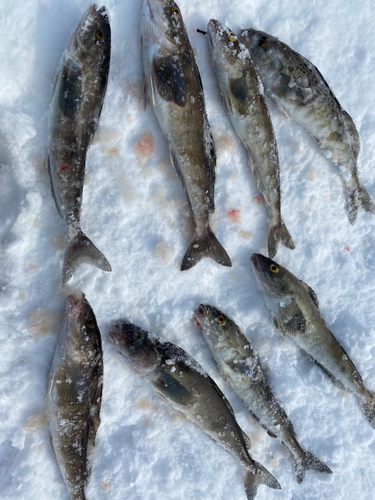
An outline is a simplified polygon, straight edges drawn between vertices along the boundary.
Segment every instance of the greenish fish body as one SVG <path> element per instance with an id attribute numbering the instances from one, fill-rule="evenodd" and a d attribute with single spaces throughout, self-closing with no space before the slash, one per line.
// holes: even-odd
<path id="1" fill-rule="evenodd" d="M 294 249 L 294 243 L 281 217 L 280 184 L 279 162 L 277 145 L 272 124 L 263 93 L 263 87 L 252 62 L 249 52 L 232 31 L 217 21 L 212 19 L 208 24 L 207 28 L 213 64 L 227 113 L 236 132 L 244 145 L 249 157 L 253 173 L 259 188 L 265 199 L 269 214 L 268 253 L 272 259 L 276 254 L 279 241 L 289 248 Z"/>
<path id="2" fill-rule="evenodd" d="M 162 130 L 169 143 L 171 160 L 182 182 L 196 226 L 196 231 L 192 241 L 182 261 L 181 270 L 186 270 L 192 267 L 203 257 L 210 257 L 222 265 L 231 266 L 230 258 L 214 235 L 209 225 L 210 214 L 214 212 L 214 194 L 216 155 L 215 147 L 206 113 L 202 84 L 200 76 L 179 8 L 173 0 L 144 0 L 142 12 L 141 29 L 141 37 L 145 78 L 145 102 L 149 99 Z"/>
<path id="3" fill-rule="evenodd" d="M 285 338 L 289 338 L 311 357 L 314 362 L 339 386 L 353 393 L 357 398 L 367 420 L 375 429 L 375 394 L 365 388 L 362 378 L 348 355 L 329 329 L 320 314 L 318 300 L 314 291 L 305 283 L 297 278 L 285 268 L 270 259 L 259 254 L 253 254 L 251 260 L 254 273 L 260 290 L 264 293 L 266 302 L 270 309 L 275 327 L 280 330 Z"/>
<path id="4" fill-rule="evenodd" d="M 80 264 L 87 262 L 106 271 L 111 271 L 111 266 L 105 257 L 93 244 L 81 230 L 80 220 L 87 150 L 97 127 L 106 91 L 110 62 L 111 34 L 107 11 L 103 6 L 99 9 L 93 4 L 86 12 L 76 30 L 70 37 L 56 73 L 49 111 L 48 165 L 53 195 L 59 215 L 68 223 L 69 244 L 65 254 L 62 275 L 63 282 L 67 282 Z"/>
<path id="5" fill-rule="evenodd" d="M 280 487 L 276 479 L 262 466 L 251 458 L 248 449 L 250 445 L 250 441 L 239 426 L 235 418 L 232 408 L 224 395 L 215 383 L 195 360 L 179 347 L 169 342 L 162 342 L 133 324 L 119 322 L 116 326 L 116 332 L 109 332 L 109 337 L 114 343 L 118 352 L 124 357 L 133 371 L 146 380 L 150 382 L 157 394 L 161 395 L 172 407 L 182 412 L 188 419 L 196 424 L 218 444 L 235 457 L 243 465 L 245 490 L 249 499 L 254 499 L 259 484 L 265 484 L 269 487 L 279 489 Z"/>
<path id="6" fill-rule="evenodd" d="M 103 357 L 100 332 L 93 312 L 83 293 L 77 293 L 67 298 L 65 315 L 58 339 L 48 380 L 46 398 L 51 446 L 66 486 L 73 500 L 85 500 L 85 488 L 91 472 L 91 459 L 97 431 L 100 424 L 100 412 L 102 393 L 103 371 Z"/>
<path id="7" fill-rule="evenodd" d="M 351 117 L 341 106 L 323 77 L 319 71 L 312 63 L 275 37 L 263 32 L 250 29 L 241 31 L 240 41 L 249 49 L 253 60 L 265 88 L 281 109 L 292 119 L 306 128 L 310 135 L 316 139 L 322 149 L 329 151 L 331 159 L 338 167 L 345 185 L 346 203 L 350 222 L 354 224 L 359 206 L 374 214 L 375 208 L 367 192 L 357 176 L 357 161 L 360 149 L 359 134 Z"/>
<path id="8" fill-rule="evenodd" d="M 259 364 L 258 359 L 248 340 L 235 323 L 215 307 L 201 304 L 195 313 L 197 322 L 217 364 L 220 374 L 244 402 L 250 412 L 271 437 L 277 438 L 282 444 L 288 448 L 295 466 L 297 482 L 302 482 L 307 470 L 311 469 L 325 473 L 333 473 L 329 468 L 312 454 L 302 448 L 298 442 L 292 423 L 274 395 Z"/>

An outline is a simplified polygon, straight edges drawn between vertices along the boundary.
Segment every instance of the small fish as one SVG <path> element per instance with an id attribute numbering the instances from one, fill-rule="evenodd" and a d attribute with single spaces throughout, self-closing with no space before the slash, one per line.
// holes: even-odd
<path id="1" fill-rule="evenodd" d="M 306 128 L 312 137 L 316 139 L 321 148 L 330 152 L 332 161 L 337 165 L 342 176 L 345 186 L 346 206 L 351 224 L 356 220 L 358 208 L 362 206 L 366 210 L 371 213 L 375 213 L 375 207 L 357 175 L 357 160 L 360 148 L 359 134 L 351 117 L 341 106 L 325 80 L 319 71 L 312 63 L 275 37 L 261 31 L 247 29 L 242 31 L 239 39 L 250 51 L 254 63 L 265 88 L 281 109 L 292 119 Z"/>
<path id="2" fill-rule="evenodd" d="M 263 87 L 254 67 L 248 50 L 231 30 L 216 20 L 210 19 L 207 28 L 213 64 L 227 113 L 236 132 L 243 144 L 248 154 L 254 176 L 267 204 L 270 222 L 268 236 L 268 253 L 272 259 L 276 254 L 279 241 L 291 249 L 295 248 L 293 241 L 281 217 L 279 160 L 277 145 L 271 120 L 263 93 Z"/>
<path id="3" fill-rule="evenodd" d="M 70 279 L 80 264 L 87 263 L 94 265 L 106 271 L 111 271 L 111 266 L 105 257 L 82 231 L 80 227 L 80 220 L 87 150 L 97 127 L 105 95 L 110 64 L 111 34 L 107 11 L 104 6 L 99 9 L 93 4 L 86 12 L 76 30 L 70 37 L 56 73 L 49 111 L 48 165 L 53 195 L 59 215 L 68 223 L 68 247 L 65 253 L 62 275 L 62 279 L 64 283 Z"/>
<path id="4" fill-rule="evenodd" d="M 362 378 L 348 355 L 329 329 L 320 314 L 318 298 L 314 291 L 305 283 L 297 278 L 285 268 L 268 258 L 260 254 L 252 254 L 251 261 L 258 286 L 265 296 L 266 303 L 270 309 L 275 328 L 279 329 L 285 338 L 289 338 L 303 350 L 325 373 L 338 386 L 351 392 L 358 398 L 361 409 L 371 426 L 375 428 L 375 394 L 365 388 Z"/>
<path id="5" fill-rule="evenodd" d="M 280 489 L 279 483 L 264 467 L 252 459 L 249 453 L 250 441 L 237 423 L 232 408 L 224 395 L 215 383 L 195 360 L 182 349 L 172 343 L 160 341 L 153 335 L 130 323 L 118 322 L 116 326 L 116 332 L 109 332 L 109 337 L 114 343 L 117 350 L 126 360 L 133 371 L 138 375 L 151 383 L 155 392 L 161 396 L 174 408 L 182 412 L 186 417 L 197 425 L 217 443 L 236 458 L 243 467 L 245 491 L 249 500 L 254 498 L 259 484 L 264 484 L 271 488 Z"/>
<path id="6" fill-rule="evenodd" d="M 86 500 L 85 490 L 91 471 L 91 459 L 97 431 L 100 424 L 100 411 L 102 395 L 103 369 L 103 357 L 100 332 L 93 311 L 82 292 L 78 292 L 67 297 L 65 315 L 56 346 L 48 381 L 46 398 L 51 446 L 63 478 L 72 500 Z"/>
<path id="7" fill-rule="evenodd" d="M 298 442 L 292 423 L 278 402 L 266 380 L 265 376 L 259 364 L 257 356 L 247 339 L 235 323 L 218 309 L 209 305 L 201 304 L 195 313 L 197 322 L 217 364 L 220 374 L 244 402 L 250 412 L 271 437 L 277 438 L 289 450 L 295 467 L 297 482 L 302 483 L 307 470 L 314 470 L 324 473 L 332 474 L 331 469 L 309 452 L 303 449 Z"/>
<path id="8" fill-rule="evenodd" d="M 144 0 L 143 4 L 141 24 L 141 39 L 145 79 L 145 103 L 149 100 L 163 132 L 169 143 L 171 160 L 181 180 L 196 226 L 196 231 L 182 261 L 181 270 L 187 270 L 194 266 L 204 257 L 208 257 L 225 266 L 231 266 L 230 258 L 209 227 L 209 215 L 214 212 L 214 194 L 216 155 L 215 147 L 206 113 L 202 83 L 191 45 L 185 28 L 180 9 L 173 0 Z"/>

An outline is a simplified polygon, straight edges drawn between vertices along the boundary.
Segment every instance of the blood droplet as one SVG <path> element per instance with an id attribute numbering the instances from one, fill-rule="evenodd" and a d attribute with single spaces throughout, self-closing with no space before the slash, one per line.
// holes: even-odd
<path id="1" fill-rule="evenodd" d="M 228 218 L 234 222 L 238 222 L 240 218 L 240 210 L 238 209 L 233 209 L 229 211 L 228 210 L 227 214 L 226 214 Z"/>
<path id="2" fill-rule="evenodd" d="M 61 170 L 59 171 L 61 172 L 69 168 L 69 166 L 62 166 Z"/>
<path id="3" fill-rule="evenodd" d="M 194 320 L 196 325 L 201 328 L 201 326 L 196 317 L 194 317 Z"/>
<path id="4" fill-rule="evenodd" d="M 350 252 L 350 247 L 346 245 L 344 248 L 346 249 L 344 250 L 348 250 L 346 251 Z"/>
<path id="5" fill-rule="evenodd" d="M 257 204 L 264 204 L 265 201 L 263 196 L 262 194 L 258 194 L 260 195 L 256 195 L 253 199 L 253 202 Z"/>

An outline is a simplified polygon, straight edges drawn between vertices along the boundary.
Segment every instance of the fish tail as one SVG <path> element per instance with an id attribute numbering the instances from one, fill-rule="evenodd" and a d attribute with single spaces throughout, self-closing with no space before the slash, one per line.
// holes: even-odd
<path id="1" fill-rule="evenodd" d="M 360 399 L 360 405 L 363 412 L 366 418 L 372 427 L 375 428 L 375 393 L 368 391 L 367 390 L 364 397 Z"/>
<path id="2" fill-rule="evenodd" d="M 62 275 L 62 280 L 65 284 L 70 279 L 80 265 L 84 263 L 88 263 L 97 267 L 105 271 L 112 271 L 111 266 L 106 258 L 96 247 L 86 235 L 79 229 L 74 231 L 70 230 L 68 247 L 65 252 Z"/>
<path id="3" fill-rule="evenodd" d="M 353 225 L 357 217 L 358 209 L 362 208 L 370 213 L 375 214 L 375 206 L 363 185 L 358 185 L 354 190 L 346 189 L 346 207 L 350 223 Z"/>
<path id="4" fill-rule="evenodd" d="M 302 460 L 298 462 L 295 467 L 296 478 L 299 485 L 301 484 L 306 474 L 307 470 L 314 470 L 318 472 L 329 474 L 333 473 L 331 469 L 323 462 L 316 457 L 311 453 L 305 450 L 302 450 L 303 452 Z"/>
<path id="5" fill-rule="evenodd" d="M 247 497 L 248 500 L 252 500 L 255 498 L 259 485 L 263 484 L 273 489 L 281 489 L 280 485 L 274 476 L 264 467 L 260 463 L 255 462 L 256 466 L 256 470 L 247 468 L 244 469 L 244 484 Z"/>
<path id="6" fill-rule="evenodd" d="M 295 246 L 293 240 L 286 227 L 282 219 L 278 224 L 272 225 L 270 224 L 268 236 L 268 248 L 269 258 L 273 259 L 277 252 L 278 244 L 280 241 L 285 246 L 291 249 L 295 249 Z"/>
<path id="7" fill-rule="evenodd" d="M 362 207 L 367 211 L 373 214 L 375 213 L 375 206 L 366 190 L 362 185 L 359 191 L 358 198 Z"/>
<path id="8" fill-rule="evenodd" d="M 204 257 L 209 257 L 218 263 L 225 266 L 231 267 L 231 261 L 227 253 L 214 234 L 209 226 L 207 224 L 207 230 L 201 238 L 195 233 L 193 239 L 186 252 L 181 265 L 181 271 L 188 270 L 194 266 Z"/>

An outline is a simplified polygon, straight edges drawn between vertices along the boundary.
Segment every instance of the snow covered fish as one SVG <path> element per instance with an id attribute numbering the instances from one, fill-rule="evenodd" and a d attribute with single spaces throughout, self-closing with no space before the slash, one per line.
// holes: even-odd
<path id="1" fill-rule="evenodd" d="M 259 364 L 257 356 L 247 339 L 236 324 L 219 310 L 213 306 L 201 304 L 195 312 L 197 322 L 217 364 L 220 374 L 232 387 L 237 394 L 244 402 L 250 412 L 258 421 L 271 437 L 277 438 L 289 450 L 295 467 L 297 482 L 302 483 L 307 470 L 315 470 L 319 472 L 331 474 L 331 469 L 309 452 L 303 449 L 298 442 L 292 423 L 278 402 L 266 380 L 265 376 Z"/>
<path id="2" fill-rule="evenodd" d="M 291 249 L 295 248 L 293 241 L 281 217 L 279 160 L 277 145 L 270 117 L 263 93 L 263 88 L 250 57 L 249 52 L 231 30 L 216 20 L 211 19 L 208 24 L 207 29 L 213 64 L 227 113 L 236 132 L 243 143 L 249 157 L 253 172 L 267 205 L 269 215 L 268 250 L 269 255 L 272 259 L 276 254 L 279 241 Z"/>
<path id="3" fill-rule="evenodd" d="M 173 0 L 144 0 L 143 4 L 141 24 L 141 38 L 145 79 L 145 103 L 149 99 L 162 130 L 169 143 L 171 160 L 181 180 L 196 226 L 194 237 L 183 258 L 181 270 L 186 270 L 196 265 L 201 258 L 208 257 L 225 266 L 231 266 L 230 258 L 209 227 L 209 215 L 214 212 L 214 195 L 216 152 L 206 113 L 202 83 L 191 45 L 185 28 L 180 9 Z"/>
<path id="4" fill-rule="evenodd" d="M 138 375 L 151 383 L 156 393 L 163 397 L 171 406 L 180 411 L 190 420 L 196 424 L 218 444 L 235 457 L 243 465 L 245 489 L 249 500 L 254 498 L 260 484 L 264 484 L 271 488 L 280 489 L 279 483 L 264 467 L 252 459 L 249 453 L 250 441 L 239 426 L 236 420 L 231 406 L 216 384 L 195 360 L 182 349 L 170 342 L 162 342 L 152 335 L 132 324 L 121 322 L 116 324 L 116 332 L 109 332 L 109 337 L 114 343 L 118 352 L 124 357 L 133 371 Z"/>
<path id="5" fill-rule="evenodd" d="M 103 357 L 100 332 L 93 311 L 82 292 L 67 297 L 65 316 L 56 346 L 48 381 L 46 398 L 51 446 L 67 488 L 73 500 L 86 500 L 85 489 L 91 470 L 90 456 L 95 445 L 95 438 L 100 422 L 100 411 L 102 395 L 103 365 Z"/>
<path id="6" fill-rule="evenodd" d="M 275 37 L 261 31 L 247 29 L 242 31 L 239 39 L 250 51 L 253 60 L 264 86 L 279 106 L 291 118 L 303 126 L 317 141 L 321 148 L 330 152 L 332 160 L 338 167 L 345 184 L 346 205 L 350 222 L 353 224 L 356 220 L 358 208 L 362 206 L 366 210 L 371 213 L 375 213 L 375 207 L 357 175 L 357 160 L 360 148 L 359 134 L 351 117 L 341 106 L 323 77 L 319 71 L 312 63 Z"/>
<path id="7" fill-rule="evenodd" d="M 86 156 L 88 148 L 97 127 L 105 95 L 110 63 L 111 33 L 108 15 L 104 6 L 99 9 L 93 4 L 86 12 L 76 30 L 70 37 L 56 73 L 49 112 L 48 165 L 53 195 L 59 215 L 67 222 L 69 243 L 64 258 L 62 277 L 64 283 L 70 279 L 80 264 L 87 263 L 94 265 L 106 271 L 111 271 L 111 266 L 105 257 L 80 229 L 80 215 L 82 202 Z"/>
<path id="8" fill-rule="evenodd" d="M 265 296 L 266 303 L 270 308 L 275 328 L 279 329 L 285 338 L 289 338 L 311 357 L 314 362 L 339 386 L 351 392 L 358 398 L 361 409 L 371 426 L 375 428 L 375 394 L 365 388 L 361 376 L 345 351 L 329 329 L 320 314 L 318 299 L 314 291 L 305 283 L 297 278 L 285 268 L 260 254 L 252 254 L 251 261 L 258 286 Z"/>

